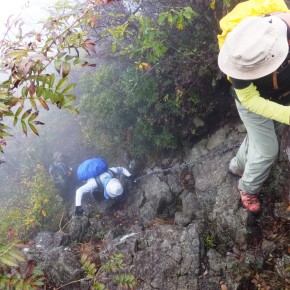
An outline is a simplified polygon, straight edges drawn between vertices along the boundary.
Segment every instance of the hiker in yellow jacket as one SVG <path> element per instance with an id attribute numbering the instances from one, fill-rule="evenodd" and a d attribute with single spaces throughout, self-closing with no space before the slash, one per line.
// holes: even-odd
<path id="1" fill-rule="evenodd" d="M 231 161 L 229 165 L 229 171 L 233 174 L 241 177 L 238 184 L 238 188 L 243 205 L 247 209 L 252 212 L 260 212 L 261 206 L 258 195 L 263 183 L 268 176 L 272 165 L 278 154 L 277 132 L 281 124 L 290 124 L 290 85 L 289 45 L 288 41 L 290 37 L 290 13 L 284 1 L 256 1 L 244 2 L 240 4 L 220 22 L 223 33 L 218 36 L 220 48 L 218 63 L 221 71 L 225 73 L 232 84 L 238 112 L 247 130 L 247 134 L 235 157 Z"/>

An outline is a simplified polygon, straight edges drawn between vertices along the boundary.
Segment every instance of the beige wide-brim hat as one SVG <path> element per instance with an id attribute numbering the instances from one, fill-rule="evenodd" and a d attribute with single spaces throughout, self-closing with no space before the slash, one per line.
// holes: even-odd
<path id="1" fill-rule="evenodd" d="M 238 24 L 227 36 L 225 42 L 220 51 L 218 58 L 218 65 L 222 72 L 233 78 L 244 80 L 252 80 L 260 78 L 274 72 L 283 62 L 287 56 L 289 48 L 287 37 L 287 26 L 285 22 L 276 16 L 259 17 L 254 16 L 245 19 Z"/>

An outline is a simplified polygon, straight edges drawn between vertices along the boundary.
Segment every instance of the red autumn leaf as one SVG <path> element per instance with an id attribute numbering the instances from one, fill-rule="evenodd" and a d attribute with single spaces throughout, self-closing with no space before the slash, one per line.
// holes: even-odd
<path id="1" fill-rule="evenodd" d="M 16 80 L 13 85 L 14 88 L 17 88 L 20 82 L 20 80 Z"/>
<path id="2" fill-rule="evenodd" d="M 64 78 L 69 74 L 71 67 L 70 63 L 66 62 L 64 62 L 61 64 L 62 76 Z"/>
<path id="3" fill-rule="evenodd" d="M 41 34 L 39 32 L 36 36 L 36 40 L 39 42 L 41 42 Z"/>
<path id="4" fill-rule="evenodd" d="M 95 48 L 95 43 L 89 39 L 86 39 L 83 44 L 83 48 L 90 54 L 94 54 L 96 53 Z"/>
<path id="5" fill-rule="evenodd" d="M 27 278 L 31 277 L 33 274 L 33 272 L 37 264 L 35 260 L 29 260 L 26 265 L 26 268 L 24 269 L 23 276 Z"/>
<path id="6" fill-rule="evenodd" d="M 31 97 L 35 94 L 36 90 L 34 83 L 31 83 L 30 87 L 29 88 L 29 93 Z"/>
<path id="7" fill-rule="evenodd" d="M 37 125 L 44 125 L 44 123 L 40 121 L 36 121 L 32 122 L 35 123 Z"/>
<path id="8" fill-rule="evenodd" d="M 13 228 L 9 228 L 7 234 L 7 239 L 10 241 L 14 240 L 16 235 L 16 230 Z"/>
<path id="9" fill-rule="evenodd" d="M 42 98 L 38 98 L 38 99 L 44 109 L 45 108 L 47 110 L 49 110 L 49 108 L 47 104 Z"/>
<path id="10" fill-rule="evenodd" d="M 3 139 L 0 140 L 0 145 L 5 146 L 7 145 L 6 141 Z"/>

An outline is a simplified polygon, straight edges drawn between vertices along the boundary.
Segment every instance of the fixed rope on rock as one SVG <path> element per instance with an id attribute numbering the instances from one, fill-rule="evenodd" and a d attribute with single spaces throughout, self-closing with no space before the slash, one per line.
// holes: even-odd
<path id="1" fill-rule="evenodd" d="M 224 145 L 219 148 L 212 153 L 206 154 L 194 160 L 180 164 L 175 165 L 171 167 L 163 169 L 158 169 L 148 173 L 139 177 L 135 178 L 135 182 L 141 179 L 145 178 L 154 174 L 160 174 L 170 172 L 174 172 L 175 170 L 179 170 L 189 166 L 193 166 L 195 165 L 214 158 L 217 156 L 220 156 L 224 154 L 233 149 L 238 148 L 241 144 L 239 141 L 238 143 L 234 143 L 229 145 Z"/>

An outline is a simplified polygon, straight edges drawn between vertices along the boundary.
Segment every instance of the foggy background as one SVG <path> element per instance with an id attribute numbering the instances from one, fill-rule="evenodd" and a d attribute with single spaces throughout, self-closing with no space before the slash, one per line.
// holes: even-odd
<path id="1" fill-rule="evenodd" d="M 20 193 L 21 183 L 21 177 L 37 170 L 38 166 L 42 166 L 48 170 L 49 164 L 53 161 L 52 156 L 55 151 L 60 151 L 69 157 L 70 165 L 75 167 L 82 161 L 94 152 L 84 152 L 84 147 L 82 133 L 80 125 L 83 116 L 74 114 L 63 109 L 59 109 L 55 106 L 50 105 L 49 112 L 40 107 L 38 120 L 46 124 L 42 126 L 36 126 L 39 132 L 39 136 L 35 135 L 29 128 L 27 136 L 23 133 L 20 122 L 14 127 L 12 118 L 7 118 L 4 122 L 11 127 L 8 131 L 14 136 L 5 138 L 7 146 L 3 146 L 4 154 L 0 152 L 0 159 L 6 163 L 0 164 L 0 196 L 7 195 L 11 195 L 15 193 Z M 48 0 L 44 1 L 34 0 L 12 0 L 5 3 L 0 12 L 0 29 L 1 37 L 6 30 L 7 18 L 13 19 L 19 16 L 25 23 L 22 29 L 27 29 L 27 31 L 40 29 L 41 25 L 39 22 L 48 16 L 50 8 L 58 0 Z M 3 82 L 6 76 L 0 74 L 0 81 Z M 9 37 L 13 37 L 14 33 L 9 33 Z"/>

